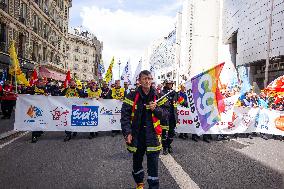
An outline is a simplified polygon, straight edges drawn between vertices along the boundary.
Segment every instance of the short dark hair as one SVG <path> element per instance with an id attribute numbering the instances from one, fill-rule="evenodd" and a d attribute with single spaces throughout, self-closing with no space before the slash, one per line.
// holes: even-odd
<path id="1" fill-rule="evenodd" d="M 140 72 L 139 75 L 139 79 L 140 79 L 142 75 L 151 75 L 151 72 L 147 70 L 144 70 Z"/>

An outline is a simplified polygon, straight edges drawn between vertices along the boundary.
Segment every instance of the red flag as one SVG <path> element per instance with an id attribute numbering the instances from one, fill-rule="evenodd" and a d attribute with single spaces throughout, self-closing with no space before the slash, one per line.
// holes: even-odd
<path id="1" fill-rule="evenodd" d="M 222 66 L 218 71 L 216 75 L 217 81 L 216 94 L 215 92 L 217 104 L 219 114 L 220 113 L 221 113 L 225 111 L 225 104 L 224 99 L 226 98 L 222 95 L 221 90 L 223 88 L 225 88 L 225 85 L 222 85 L 219 77 L 221 73 L 224 63 L 221 64 L 223 64 Z"/>
<path id="2" fill-rule="evenodd" d="M 31 77 L 31 80 L 29 82 L 30 86 L 32 86 L 37 82 L 38 78 L 37 72 L 35 68 Z"/>
<path id="3" fill-rule="evenodd" d="M 218 109 L 219 113 L 221 113 L 225 111 L 225 109 L 224 96 L 222 95 L 220 90 L 218 86 L 217 85 L 216 92 L 216 97 Z"/>
<path id="4" fill-rule="evenodd" d="M 71 75 L 69 70 L 66 75 L 66 77 L 64 83 L 64 87 L 65 89 L 68 85 L 71 79 Z"/>

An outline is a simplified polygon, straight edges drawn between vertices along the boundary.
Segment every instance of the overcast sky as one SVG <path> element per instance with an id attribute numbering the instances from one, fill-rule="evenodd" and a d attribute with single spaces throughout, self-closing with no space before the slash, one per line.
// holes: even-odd
<path id="1" fill-rule="evenodd" d="M 164 36 L 165 36 L 174 29 L 176 13 L 182 9 L 182 0 L 72 0 L 73 4 L 70 13 L 70 27 L 82 26 L 97 36 L 99 40 L 103 41 L 104 45 L 103 52 L 103 58 L 106 69 L 110 62 L 113 55 L 115 57 L 116 61 L 121 60 L 121 73 L 124 66 L 129 58 L 131 64 L 133 74 L 140 58 L 144 55 L 146 49 L 152 41 Z M 114 73 L 116 79 L 118 76 L 118 64 L 116 63 Z"/>

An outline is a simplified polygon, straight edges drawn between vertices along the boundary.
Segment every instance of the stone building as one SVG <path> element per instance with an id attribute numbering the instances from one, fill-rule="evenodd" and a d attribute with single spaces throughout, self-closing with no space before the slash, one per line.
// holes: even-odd
<path id="1" fill-rule="evenodd" d="M 72 28 L 69 32 L 69 39 L 67 47 L 68 67 L 73 75 L 77 78 L 81 80 L 85 80 L 98 79 L 98 67 L 100 60 L 102 56 L 103 43 L 98 40 L 96 36 L 87 31 L 80 28 Z"/>
<path id="2" fill-rule="evenodd" d="M 67 57 L 66 54 L 66 44 L 68 40 L 68 32 L 69 10 L 72 5 L 72 0 L 0 0 L 0 72 L 8 68 L 9 60 L 8 47 L 13 39 L 16 43 L 16 47 L 18 55 L 23 72 L 27 73 L 36 67 L 38 68 L 41 75 L 51 78 L 62 80 L 65 78 Z"/>

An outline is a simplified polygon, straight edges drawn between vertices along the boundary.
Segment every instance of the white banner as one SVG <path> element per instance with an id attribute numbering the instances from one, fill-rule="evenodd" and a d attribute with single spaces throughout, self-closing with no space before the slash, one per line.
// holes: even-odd
<path id="1" fill-rule="evenodd" d="M 23 131 L 65 131 L 92 132 L 101 131 L 120 130 L 120 122 L 122 102 L 115 100 L 99 100 L 79 98 L 71 98 L 52 96 L 21 95 L 18 96 L 16 107 L 16 115 L 14 127 L 14 130 Z"/>
<path id="2" fill-rule="evenodd" d="M 178 107 L 178 113 L 179 123 L 176 130 L 179 133 L 208 134 L 227 134 L 244 133 L 259 132 L 269 134 L 281 135 L 284 136 L 284 112 L 274 110 L 257 108 L 241 107 L 235 107 L 235 103 L 237 99 L 237 96 L 233 96 L 233 97 L 225 99 L 225 111 L 221 115 L 221 121 L 220 121 L 206 132 L 201 128 L 196 115 L 194 111 L 190 108 Z"/>
<path id="3" fill-rule="evenodd" d="M 16 115 L 14 127 L 14 130 L 23 131 L 66 131 L 91 132 L 117 130 L 121 130 L 120 122 L 122 102 L 117 100 L 99 100 L 79 98 L 71 98 L 51 96 L 19 95 L 16 106 Z M 225 99 L 225 111 L 221 115 L 221 121 L 219 122 L 206 132 L 206 134 L 226 134 L 243 133 L 258 132 L 270 134 L 283 135 L 284 137 L 284 112 L 266 109 L 239 107 L 235 107 L 235 103 L 238 95 Z M 188 108 L 179 107 L 178 113 L 179 123 L 176 130 L 179 133 L 187 133 L 204 134 L 203 130 L 200 126 L 196 112 L 193 108 L 194 107 Z"/>

